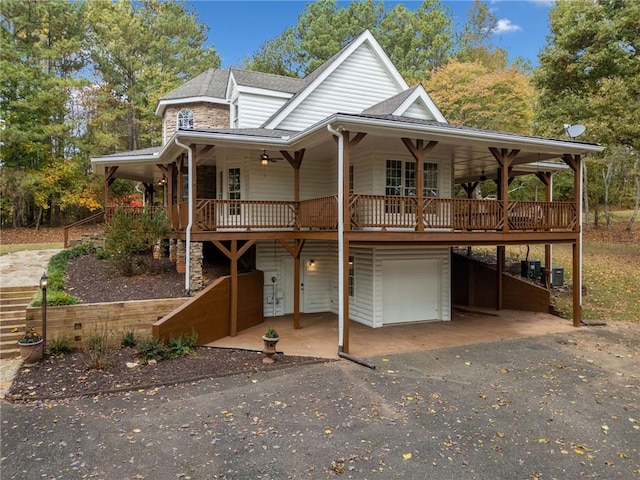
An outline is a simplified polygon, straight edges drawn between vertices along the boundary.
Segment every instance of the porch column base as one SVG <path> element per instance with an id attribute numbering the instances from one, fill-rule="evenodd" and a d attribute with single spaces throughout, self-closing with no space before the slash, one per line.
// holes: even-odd
<path id="1" fill-rule="evenodd" d="M 202 242 L 192 242 L 190 244 L 190 269 L 189 288 L 192 293 L 202 290 L 204 284 L 203 279 L 203 246 Z"/>
<path id="2" fill-rule="evenodd" d="M 179 273 L 186 273 L 186 242 L 183 240 L 177 240 L 176 251 L 176 271 Z"/>

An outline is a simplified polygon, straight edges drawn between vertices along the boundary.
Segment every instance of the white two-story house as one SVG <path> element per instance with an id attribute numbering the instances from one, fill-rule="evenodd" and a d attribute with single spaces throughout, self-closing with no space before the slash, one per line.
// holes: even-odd
<path id="1" fill-rule="evenodd" d="M 338 315 L 340 348 L 348 352 L 348 321 L 356 321 L 374 328 L 389 324 L 431 320 L 450 321 L 452 313 L 452 246 L 492 245 L 497 247 L 496 307 L 501 309 L 504 245 L 566 243 L 574 246 L 574 324 L 580 323 L 580 221 L 581 157 L 602 150 L 599 145 L 455 126 L 448 123 L 422 86 L 409 87 L 370 32 L 365 31 L 303 80 L 235 69 L 210 69 L 162 98 L 155 112 L 163 118 L 163 146 L 91 159 L 94 171 L 104 176 L 109 214 L 109 184 L 115 178 L 131 179 L 144 185 L 148 197 L 161 204 L 171 217 L 178 271 L 185 271 L 185 288 L 193 294 L 202 288 L 201 263 L 212 245 L 229 257 L 231 268 L 229 333 L 237 333 L 238 304 L 247 301 L 238 290 L 238 264 L 263 272 L 264 286 L 259 295 L 264 316 L 293 314 L 295 327 L 300 326 L 300 313 L 332 311 Z M 537 175 L 547 188 L 546 202 L 513 202 L 507 197 L 510 179 L 523 174 Z M 552 173 L 561 168 L 574 170 L 574 201 L 552 202 Z M 494 179 L 498 186 L 498 200 L 476 200 L 471 193 L 484 178 Z M 463 185 L 469 198 L 453 198 L 455 184 Z"/>

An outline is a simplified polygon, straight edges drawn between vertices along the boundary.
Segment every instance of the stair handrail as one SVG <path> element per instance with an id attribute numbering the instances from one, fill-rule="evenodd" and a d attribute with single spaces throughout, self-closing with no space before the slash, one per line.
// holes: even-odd
<path id="1" fill-rule="evenodd" d="M 100 216 L 104 217 L 105 212 L 106 211 L 102 210 L 85 218 L 65 226 L 63 230 L 63 248 L 68 248 L 68 242 L 69 230 L 72 228 L 88 223 L 93 220 L 100 217 Z"/>

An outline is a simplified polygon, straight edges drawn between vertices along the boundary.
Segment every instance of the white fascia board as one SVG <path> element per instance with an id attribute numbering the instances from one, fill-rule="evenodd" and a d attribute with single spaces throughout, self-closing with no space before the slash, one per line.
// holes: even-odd
<path id="1" fill-rule="evenodd" d="M 292 98 L 293 94 L 285 92 L 274 90 L 258 88 L 259 87 L 253 87 L 238 85 L 236 90 L 241 93 L 245 93 L 257 95 L 274 97 L 287 99 Z"/>
<path id="2" fill-rule="evenodd" d="M 565 153 L 573 153 L 577 154 L 602 152 L 605 148 L 600 145 L 536 137 L 530 137 L 507 133 L 469 130 L 465 130 L 434 125 L 402 123 L 380 119 L 366 118 L 350 118 L 341 114 L 337 114 L 324 121 L 332 124 L 333 128 L 342 128 L 356 132 L 358 127 L 366 126 L 369 132 L 376 131 L 380 134 L 405 132 L 417 134 L 421 137 L 425 137 L 431 140 L 441 139 L 446 140 L 450 139 L 470 143 L 484 143 L 488 146 L 504 148 L 508 146 L 514 148 L 532 147 L 536 148 L 545 147 L 547 152 L 561 155 Z"/>
<path id="3" fill-rule="evenodd" d="M 154 164 L 163 163 L 161 159 L 161 151 L 155 154 L 139 155 L 114 155 L 106 157 L 91 157 L 90 159 L 93 173 L 103 173 L 106 166 L 111 166 L 112 164 L 125 165 L 139 164 L 154 163 Z"/>
<path id="4" fill-rule="evenodd" d="M 264 127 L 274 129 L 296 108 L 321 84 L 357 49 L 366 42 L 371 48 L 398 86 L 400 92 L 409 88 L 408 84 L 400 74 L 382 48 L 375 39 L 369 30 L 365 30 L 361 35 L 354 40 L 340 56 L 333 61 L 331 65 L 327 68 L 290 103 L 283 109 L 269 123 L 264 125 Z"/>
<path id="5" fill-rule="evenodd" d="M 408 108 L 417 101 L 421 102 L 423 106 L 433 118 L 435 120 L 444 123 L 448 123 L 443 115 L 428 94 L 422 85 L 419 85 L 405 101 L 392 114 L 402 116 Z"/>
<path id="6" fill-rule="evenodd" d="M 167 106 L 172 105 L 195 103 L 208 103 L 228 105 L 228 100 L 223 98 L 212 97 L 206 96 L 198 96 L 196 97 L 189 97 L 173 99 L 160 100 L 156 109 L 155 113 L 157 116 L 161 116 Z"/>
<path id="7" fill-rule="evenodd" d="M 233 70 L 230 70 L 227 85 L 225 92 L 225 97 L 226 95 L 227 100 L 232 100 L 232 97 L 236 97 L 237 95 L 237 89 L 238 85 L 233 74 Z"/>

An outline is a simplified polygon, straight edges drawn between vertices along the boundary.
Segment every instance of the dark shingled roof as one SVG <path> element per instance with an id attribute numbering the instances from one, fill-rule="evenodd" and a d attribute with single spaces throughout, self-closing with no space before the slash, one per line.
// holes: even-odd
<path id="1" fill-rule="evenodd" d="M 253 71 L 242 70 L 235 68 L 231 70 L 237 83 L 240 85 L 289 93 L 294 94 L 306 86 L 307 82 L 302 79 Z"/>
<path id="2" fill-rule="evenodd" d="M 419 86 L 414 86 L 416 87 L 411 88 L 389 98 L 364 110 L 363 113 L 365 114 L 380 115 L 391 115 Z"/>
<path id="3" fill-rule="evenodd" d="M 213 69 L 209 69 L 161 98 L 160 100 L 181 99 L 181 98 L 200 97 L 204 96 L 218 98 L 225 98 L 226 89 L 229 75 L 229 70 Z"/>
<path id="4" fill-rule="evenodd" d="M 250 128 L 230 128 L 226 129 L 198 129 L 180 130 L 180 132 L 187 134 L 191 132 L 219 134 L 224 134 L 244 136 L 254 136 L 274 138 L 291 137 L 300 133 L 300 132 L 278 129 Z"/>

